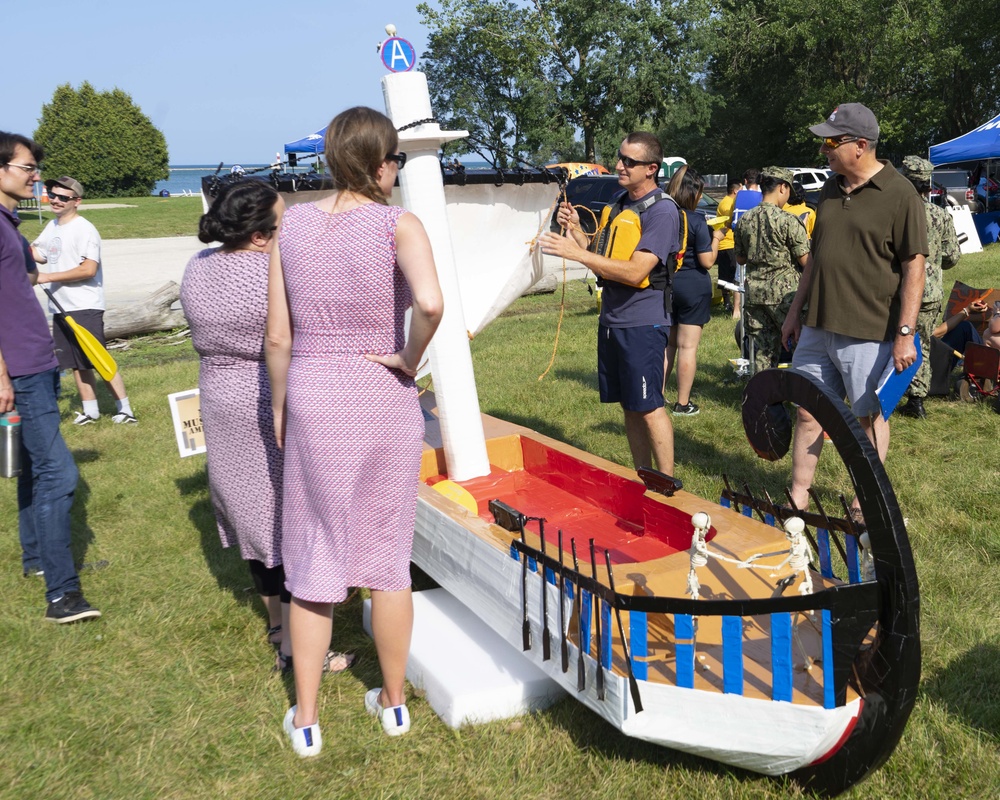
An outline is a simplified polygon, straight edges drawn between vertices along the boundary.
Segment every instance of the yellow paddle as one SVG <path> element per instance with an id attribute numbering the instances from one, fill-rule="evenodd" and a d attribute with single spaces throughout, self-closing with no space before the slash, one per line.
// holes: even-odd
<path id="1" fill-rule="evenodd" d="M 103 379 L 110 382 L 117 373 L 117 364 L 110 354 L 94 335 L 82 327 L 68 314 L 64 310 L 48 288 L 42 287 L 65 321 L 72 331 L 80 348 Z"/>
<path id="2" fill-rule="evenodd" d="M 471 493 L 463 487 L 452 481 L 446 479 L 433 484 L 432 488 L 444 496 L 460 505 L 472 514 L 477 516 L 478 512 L 477 502 Z"/>

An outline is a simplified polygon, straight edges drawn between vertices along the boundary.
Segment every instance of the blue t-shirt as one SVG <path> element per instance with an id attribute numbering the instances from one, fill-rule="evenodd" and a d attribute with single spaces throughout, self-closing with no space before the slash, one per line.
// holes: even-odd
<path id="1" fill-rule="evenodd" d="M 712 234 L 709 229 L 705 217 L 699 212 L 684 210 L 683 212 L 687 218 L 688 226 L 687 247 L 685 251 L 681 270 L 692 270 L 699 269 L 703 270 L 695 254 L 711 252 L 712 248 Z"/>
<path id="2" fill-rule="evenodd" d="M 730 224 L 731 228 L 736 228 L 740 217 L 745 213 L 758 205 L 762 202 L 763 196 L 761 190 L 751 189 L 743 189 L 738 192 L 735 197 L 731 223 Z"/>
<path id="3" fill-rule="evenodd" d="M 18 377 L 36 374 L 58 366 L 46 317 L 36 297 L 28 276 L 25 238 L 16 230 L 21 221 L 7 208 L 0 206 L 0 348 L 10 377 Z"/>
<path id="4" fill-rule="evenodd" d="M 603 283 L 600 323 L 606 327 L 621 328 L 655 325 L 670 325 L 670 319 L 664 309 L 663 291 L 649 287 L 641 289 L 606 279 Z M 657 268 L 667 265 L 672 270 L 671 258 L 679 248 L 679 219 L 677 205 L 667 197 L 652 205 L 641 216 L 642 234 L 635 250 L 652 253 L 658 260 Z M 626 200 L 623 210 L 648 198 L 652 191 L 634 201 Z"/>

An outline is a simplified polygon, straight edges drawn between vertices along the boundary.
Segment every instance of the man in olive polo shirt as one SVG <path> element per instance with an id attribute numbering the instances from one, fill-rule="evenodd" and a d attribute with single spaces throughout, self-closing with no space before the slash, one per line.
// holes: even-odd
<path id="1" fill-rule="evenodd" d="M 901 373 L 917 359 L 913 334 L 921 302 L 928 249 L 925 216 L 920 198 L 911 184 L 888 163 L 875 157 L 879 126 L 873 113 L 861 103 L 840 104 L 824 122 L 809 129 L 823 140 L 820 149 L 835 174 L 821 189 L 812 244 L 813 264 L 805 269 L 782 331 L 782 341 L 797 341 L 792 367 L 815 378 L 849 401 L 853 411 L 884 463 L 889 443 L 889 424 L 882 418 L 875 389 L 893 369 Z M 822 428 L 810 414 L 799 408 L 793 447 L 792 500 L 799 509 L 808 508 L 808 495 L 823 444 Z M 801 312 L 808 300 L 804 321 Z"/>

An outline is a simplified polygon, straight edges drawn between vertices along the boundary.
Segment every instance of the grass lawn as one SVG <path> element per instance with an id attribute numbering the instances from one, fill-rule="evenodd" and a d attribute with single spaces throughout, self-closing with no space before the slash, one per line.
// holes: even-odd
<path id="1" fill-rule="evenodd" d="M 197 234 L 199 217 L 203 214 L 201 197 L 197 195 L 192 197 L 179 197 L 163 198 L 152 196 L 148 197 L 103 199 L 85 198 L 80 213 L 97 227 L 103 239 L 157 238 L 176 236 L 193 236 Z M 19 229 L 29 241 L 33 241 L 48 221 L 55 218 L 51 211 L 43 210 L 43 222 L 39 223 L 37 213 L 21 212 L 22 223 Z M 88 208 L 88 205 L 99 205 L 116 204 L 128 206 L 124 208 Z"/>
<path id="2" fill-rule="evenodd" d="M 0 798 L 11 798 L 431 798 L 618 798 L 624 796 L 711 800 L 804 797 L 797 786 L 628 739 L 571 699 L 530 717 L 455 731 L 444 726 L 419 695 L 411 698 L 412 734 L 389 740 L 362 710 L 363 692 L 379 682 L 374 647 L 362 632 L 360 598 L 354 598 L 336 614 L 334 647 L 360 653 L 352 671 L 326 679 L 321 692 L 324 753 L 312 762 L 300 762 L 285 742 L 280 720 L 292 697 L 291 681 L 271 675 L 272 651 L 264 639 L 266 620 L 238 554 L 220 549 L 207 491 L 204 459 L 177 457 L 166 396 L 197 384 L 197 359 L 188 342 L 154 336 L 117 355 L 141 424 L 121 429 L 106 420 L 78 429 L 67 423 L 77 399 L 70 379 L 64 379 L 64 434 L 82 472 L 74 512 L 75 552 L 80 563 L 110 562 L 106 568 L 81 572 L 86 596 L 105 613 L 99 621 L 67 626 L 45 625 L 42 581 L 21 578 L 13 481 L 0 481 L 0 574 L 2 650 L 0 654 Z M 894 756 L 848 798 L 983 798 L 1000 796 L 1000 578 L 994 570 L 1000 566 L 1000 416 L 987 407 L 930 399 L 925 422 L 894 418 L 887 469 L 908 522 L 922 589 L 923 678 L 915 710 Z M 630 461 L 619 408 L 598 403 L 595 378 L 596 316 L 591 298 L 579 281 L 568 286 L 558 355 L 550 375 L 538 382 L 552 352 L 560 295 L 523 298 L 472 343 L 482 408 L 626 465 Z M 745 441 L 738 413 L 741 388 L 726 360 L 735 354 L 731 323 L 720 310 L 705 329 L 694 393 L 701 415 L 675 420 L 678 477 L 695 493 L 718 498 L 723 472 L 779 495 L 789 478 L 789 460 L 771 464 L 755 458 Z M 1000 286 L 1000 247 L 965 259 L 947 276 L 979 287 Z M 824 453 L 816 483 L 825 501 L 850 488 L 832 449 Z"/>

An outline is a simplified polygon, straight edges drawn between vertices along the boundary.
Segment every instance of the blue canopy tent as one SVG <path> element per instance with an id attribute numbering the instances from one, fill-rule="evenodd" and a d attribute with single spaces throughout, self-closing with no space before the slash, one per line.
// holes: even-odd
<path id="1" fill-rule="evenodd" d="M 989 121 L 969 132 L 947 142 L 931 146 L 929 150 L 929 159 L 934 166 L 952 163 L 971 161 L 987 161 L 1000 158 L 1000 114 Z M 990 213 L 975 214 L 973 218 L 982 244 L 996 242 L 1000 236 L 1000 212 L 994 210 L 994 194 L 987 181 L 985 188 L 977 189 L 977 198 L 981 198 L 980 207 Z M 991 170 L 987 169 L 984 180 L 988 179 Z"/>
<path id="2" fill-rule="evenodd" d="M 296 153 L 319 154 L 324 152 L 324 144 L 326 132 L 326 126 L 324 128 L 316 132 L 298 140 L 284 144 L 284 153 Z"/>
<path id="3" fill-rule="evenodd" d="M 1000 157 L 1000 114 L 986 123 L 967 133 L 949 141 L 931 146 L 929 152 L 929 159 L 934 166 L 958 162 L 984 160 Z"/>

